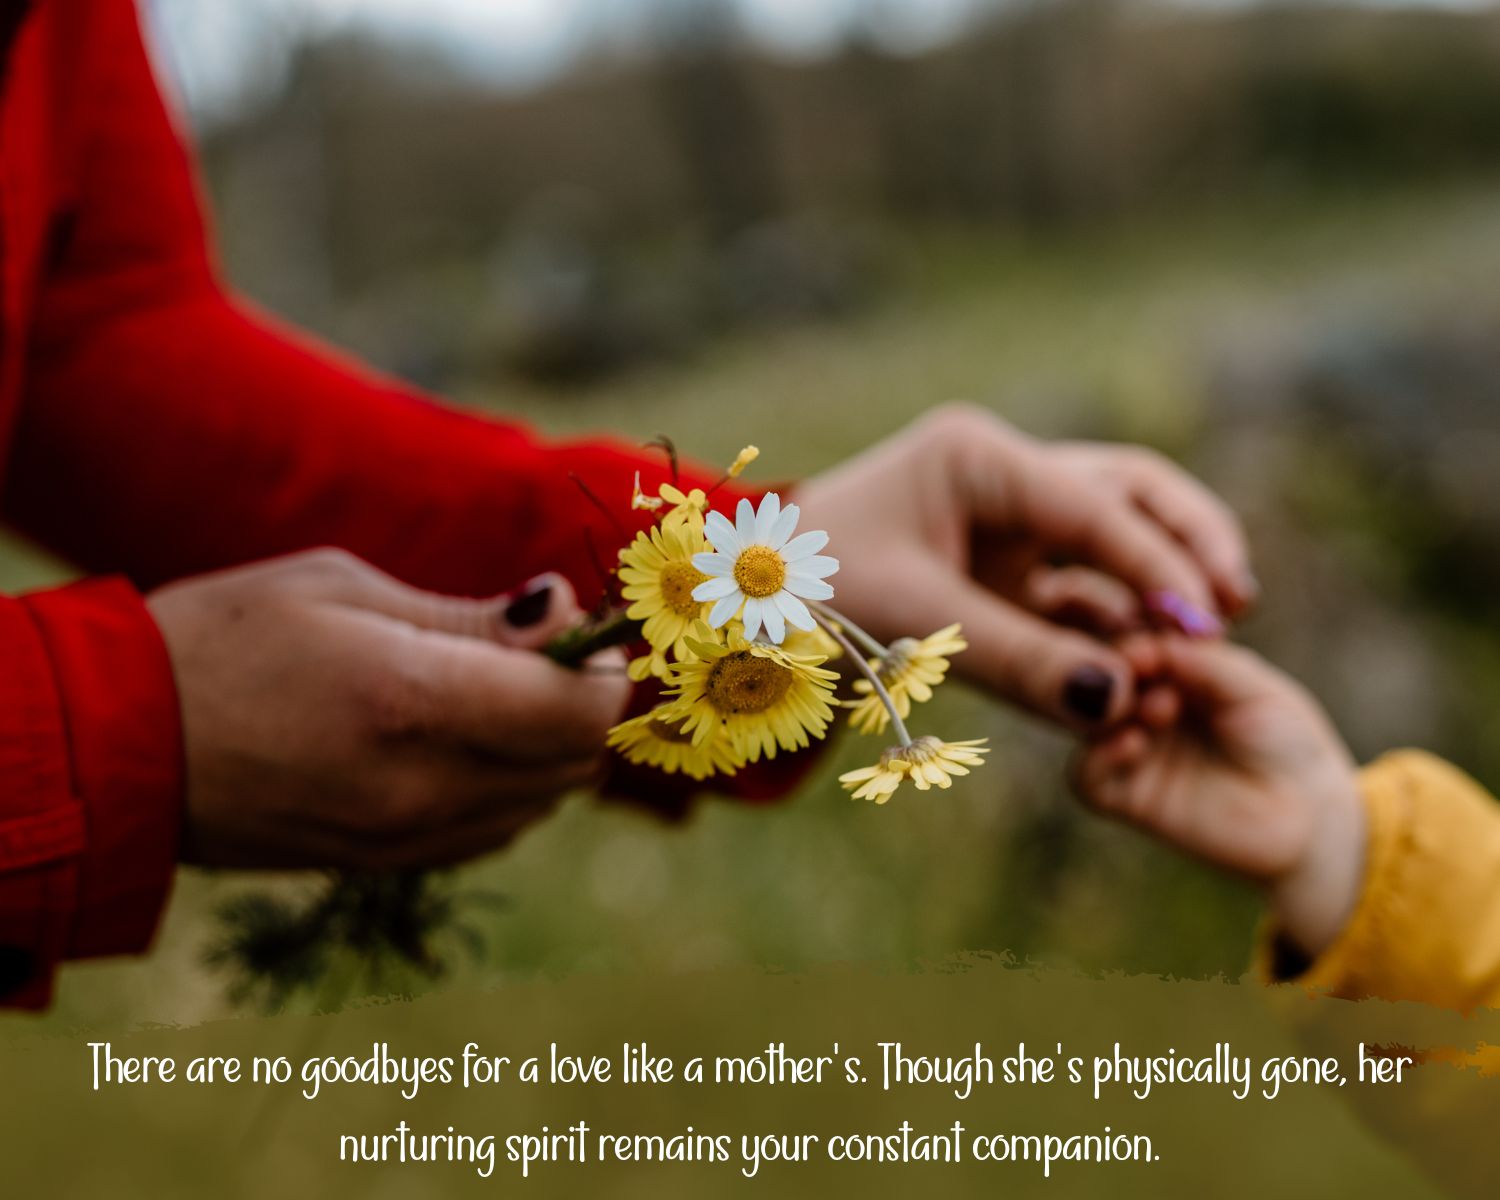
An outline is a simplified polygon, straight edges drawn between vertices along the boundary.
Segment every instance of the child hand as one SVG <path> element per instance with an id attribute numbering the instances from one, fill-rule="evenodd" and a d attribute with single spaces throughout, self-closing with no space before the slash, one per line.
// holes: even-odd
<path id="1" fill-rule="evenodd" d="M 1362 883 L 1365 831 L 1353 759 L 1319 705 L 1301 686 L 1248 650 L 1219 642 L 1141 635 L 1122 647 L 1139 677 L 1147 681 L 1133 720 L 1087 748 L 1077 768 L 1076 785 L 1085 802 L 1213 865 L 1248 877 L 1263 888 L 1283 935 L 1307 956 L 1316 956 L 1330 945 L 1352 913 Z"/>

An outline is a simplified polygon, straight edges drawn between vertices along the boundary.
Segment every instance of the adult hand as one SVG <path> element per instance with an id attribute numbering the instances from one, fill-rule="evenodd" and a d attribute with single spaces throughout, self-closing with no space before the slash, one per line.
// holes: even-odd
<path id="1" fill-rule="evenodd" d="M 560 576 L 541 576 L 510 597 L 470 601 L 416 591 L 341 551 L 319 550 L 171 584 L 147 598 L 170 652 L 182 705 L 187 764 L 186 860 L 222 865 L 386 868 L 446 864 L 500 846 L 595 774 L 607 730 L 622 714 L 630 690 L 618 652 L 594 660 L 583 670 L 566 670 L 536 651 L 580 615 L 572 591 Z"/>
<path id="2" fill-rule="evenodd" d="M 796 494 L 807 528 L 825 528 L 841 565 L 835 580 L 838 608 L 880 638 L 923 635 L 960 620 L 971 649 L 956 660 L 956 668 L 1005 697 L 1077 729 L 1097 728 L 1125 717 L 1134 703 L 1131 667 L 1114 648 L 1053 618 L 1083 617 L 1082 625 L 1111 636 L 1142 624 L 1149 609 L 1210 634 L 1249 604 L 1256 593 L 1244 537 L 1235 517 L 1216 496 L 1169 461 L 1141 447 L 1041 441 L 1023 435 L 982 408 L 947 405 L 846 463 L 807 482 Z"/>

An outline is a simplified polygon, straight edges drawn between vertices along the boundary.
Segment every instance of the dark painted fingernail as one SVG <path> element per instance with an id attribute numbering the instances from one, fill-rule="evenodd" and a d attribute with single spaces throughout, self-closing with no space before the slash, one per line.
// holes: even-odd
<path id="1" fill-rule="evenodd" d="M 1114 678 L 1107 672 L 1095 666 L 1085 666 L 1077 669 L 1067 677 L 1063 694 L 1064 705 L 1072 714 L 1086 721 L 1095 722 L 1102 720 L 1108 713 L 1115 685 Z"/>
<path id="2" fill-rule="evenodd" d="M 1224 632 L 1224 625 L 1218 617 L 1171 591 L 1155 591 L 1145 597 L 1148 609 L 1155 615 L 1164 619 L 1189 637 L 1200 638 L 1212 638 L 1222 636 Z"/>
<path id="3" fill-rule="evenodd" d="M 503 612 L 503 620 L 513 628 L 526 628 L 537 624 L 548 614 L 553 592 L 553 582 L 550 576 L 541 576 L 530 581 L 517 591 L 509 601 Z"/>

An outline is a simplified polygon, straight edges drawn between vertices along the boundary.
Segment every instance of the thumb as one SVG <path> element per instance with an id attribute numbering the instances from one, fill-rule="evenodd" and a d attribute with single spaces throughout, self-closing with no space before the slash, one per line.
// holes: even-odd
<path id="1" fill-rule="evenodd" d="M 494 607 L 493 639 L 513 648 L 539 651 L 560 634 L 577 625 L 584 615 L 570 582 L 560 574 L 549 572 L 537 576 L 501 597 Z"/>
<path id="2" fill-rule="evenodd" d="M 1133 704 L 1134 675 L 1126 659 L 1114 649 L 1082 633 L 1050 623 L 1000 599 L 978 585 L 965 581 L 953 614 L 962 624 L 970 649 L 960 660 L 966 673 L 984 685 L 1039 714 L 1080 731 L 1096 731 L 1125 717 Z"/>

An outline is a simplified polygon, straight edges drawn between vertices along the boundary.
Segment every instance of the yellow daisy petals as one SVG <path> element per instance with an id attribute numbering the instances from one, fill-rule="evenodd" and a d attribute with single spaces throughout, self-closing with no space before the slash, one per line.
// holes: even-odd
<path id="1" fill-rule="evenodd" d="M 663 678 L 669 665 L 668 655 L 679 660 L 687 655 L 684 637 L 693 624 L 703 617 L 706 606 L 692 598 L 692 590 L 706 578 L 691 562 L 693 555 L 702 551 L 707 542 L 687 525 L 681 524 L 668 528 L 664 524 L 639 533 L 630 546 L 620 552 L 619 578 L 623 584 L 621 595 L 629 604 L 625 615 L 642 623 L 642 633 L 651 648 L 650 654 L 634 660 L 630 666 L 631 678 L 639 680 L 651 673 Z"/>
<path id="2" fill-rule="evenodd" d="M 950 666 L 950 656 L 967 649 L 967 643 L 960 634 L 960 624 L 954 623 L 922 639 L 903 638 L 892 643 L 883 659 L 869 659 L 869 666 L 877 673 L 888 692 L 899 716 L 904 720 L 910 716 L 913 701 L 921 703 L 930 699 L 934 688 L 942 682 Z M 860 698 L 843 702 L 851 710 L 850 723 L 858 731 L 869 734 L 883 734 L 889 723 L 889 714 L 868 680 L 859 678 L 852 686 Z"/>
<path id="3" fill-rule="evenodd" d="M 748 762 L 774 757 L 778 749 L 791 751 L 807 747 L 812 737 L 823 738 L 833 718 L 832 694 L 838 674 L 821 666 L 822 657 L 791 654 L 781 647 L 746 641 L 738 630 L 726 630 L 721 637 L 703 623 L 685 640 L 692 656 L 669 667 L 666 718 L 679 722 L 697 746 L 719 736 L 726 736 L 734 750 Z"/>
<path id="4" fill-rule="evenodd" d="M 665 706 L 659 706 L 652 711 L 621 723 L 610 730 L 606 742 L 632 763 L 654 767 L 668 774 L 681 773 L 699 781 L 714 775 L 732 775 L 744 762 L 726 738 L 711 738 L 698 745 L 679 723 L 665 718 Z"/>
<path id="5" fill-rule="evenodd" d="M 968 775 L 970 766 L 981 765 L 988 748 L 984 739 L 948 743 L 931 736 L 916 738 L 909 746 L 887 748 L 876 765 L 847 772 L 840 776 L 841 785 L 852 791 L 852 799 L 867 799 L 883 805 L 903 782 L 909 779 L 918 790 L 948 789 L 954 776 Z"/>

